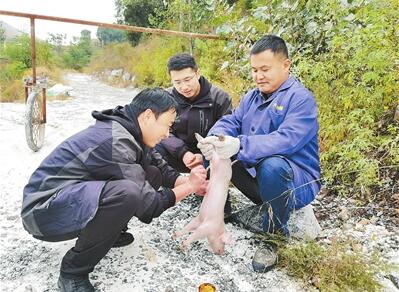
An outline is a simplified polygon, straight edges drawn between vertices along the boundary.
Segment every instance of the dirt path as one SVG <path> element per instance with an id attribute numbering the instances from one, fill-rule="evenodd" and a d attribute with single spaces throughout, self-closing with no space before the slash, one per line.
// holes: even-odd
<path id="1" fill-rule="evenodd" d="M 0 104 L 0 178 L 0 291 L 57 291 L 56 286 L 60 262 L 65 252 L 73 246 L 74 241 L 55 243 L 48 243 L 35 240 L 23 229 L 20 218 L 22 190 L 30 175 L 46 155 L 65 138 L 93 123 L 90 113 L 95 109 L 100 110 L 128 103 L 137 91 L 110 87 L 81 74 L 69 74 L 66 78 L 69 85 L 73 87 L 72 100 L 48 102 L 48 122 L 46 126 L 45 144 L 39 152 L 33 153 L 26 145 L 24 133 L 24 104 Z M 171 240 L 170 236 L 173 231 L 180 228 L 198 213 L 198 202 L 192 197 L 171 209 L 147 226 L 133 217 L 128 226 L 135 236 L 135 242 L 129 246 L 117 249 L 112 249 L 96 268 L 90 277 L 98 291 L 183 291 L 197 291 L 197 287 L 204 282 L 213 283 L 219 291 L 301 291 L 300 285 L 278 270 L 265 274 L 252 273 L 251 258 L 256 247 L 255 239 L 252 234 L 229 224 L 227 228 L 234 236 L 237 244 L 227 247 L 225 256 L 215 256 L 208 250 L 206 242 L 196 243 L 186 254 L 180 250 L 178 242 Z"/>

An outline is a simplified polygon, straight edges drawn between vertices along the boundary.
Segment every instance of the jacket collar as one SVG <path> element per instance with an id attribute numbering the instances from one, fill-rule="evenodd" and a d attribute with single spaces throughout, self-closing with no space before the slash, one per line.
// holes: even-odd
<path id="1" fill-rule="evenodd" d="M 256 89 L 258 93 L 259 96 L 261 96 L 265 103 L 269 103 L 271 101 L 276 97 L 279 92 L 286 90 L 292 86 L 292 84 L 297 80 L 291 75 L 289 75 L 288 79 L 284 81 L 278 89 L 272 93 L 266 96 L 264 95 L 266 94 L 261 93 L 259 89 Z"/>
<path id="2" fill-rule="evenodd" d="M 92 116 L 97 120 L 103 121 L 106 120 L 113 120 L 117 122 L 123 126 L 135 139 L 144 149 L 145 146 L 143 140 L 141 129 L 138 122 L 138 112 L 136 108 L 130 104 L 128 104 L 123 107 L 119 106 L 113 109 L 109 109 L 101 111 L 93 111 Z"/>

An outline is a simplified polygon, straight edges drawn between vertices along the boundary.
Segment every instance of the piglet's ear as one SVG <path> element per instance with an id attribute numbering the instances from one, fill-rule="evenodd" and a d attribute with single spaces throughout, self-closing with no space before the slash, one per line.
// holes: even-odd
<path id="1" fill-rule="evenodd" d="M 196 133 L 195 132 L 195 136 L 198 142 L 199 142 L 204 139 L 200 134 Z"/>

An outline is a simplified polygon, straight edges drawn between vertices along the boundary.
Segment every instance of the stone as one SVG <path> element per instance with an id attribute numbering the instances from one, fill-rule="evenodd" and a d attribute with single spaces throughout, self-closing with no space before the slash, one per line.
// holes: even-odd
<path id="1" fill-rule="evenodd" d="M 122 80 L 126 82 L 130 81 L 132 79 L 132 75 L 128 72 L 124 72 L 126 73 L 123 73 Z"/>
<path id="2" fill-rule="evenodd" d="M 70 95 L 70 91 L 71 91 L 74 89 L 70 86 L 66 86 L 60 83 L 59 83 L 57 84 L 56 84 L 47 90 L 47 96 L 50 97 L 61 95 L 61 94 L 69 96 Z"/>
<path id="3" fill-rule="evenodd" d="M 287 224 L 289 232 L 290 232 L 290 236 L 298 239 L 311 240 L 315 239 L 321 233 L 321 228 L 318 222 L 314 213 L 312 205 L 308 205 L 300 209 L 294 211 L 291 215 L 289 220 Z"/>
<path id="4" fill-rule="evenodd" d="M 122 68 L 120 69 L 113 69 L 111 72 L 111 76 L 114 77 L 121 77 L 123 73 L 123 69 Z"/>
<path id="5" fill-rule="evenodd" d="M 341 210 L 341 211 L 338 215 L 338 216 L 342 221 L 346 221 L 350 218 L 348 209 L 346 207 L 342 207 Z"/>

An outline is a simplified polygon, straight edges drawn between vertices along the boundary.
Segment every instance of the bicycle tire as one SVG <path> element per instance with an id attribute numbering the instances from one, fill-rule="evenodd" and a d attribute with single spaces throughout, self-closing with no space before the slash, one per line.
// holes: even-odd
<path id="1" fill-rule="evenodd" d="M 29 148 L 36 152 L 42 147 L 44 141 L 45 129 L 45 125 L 42 120 L 43 115 L 42 110 L 42 99 L 39 93 L 35 91 L 32 91 L 27 98 L 25 114 L 25 130 L 26 140 Z"/>

